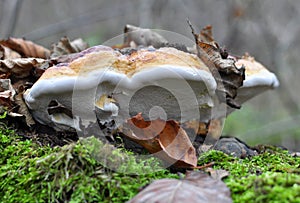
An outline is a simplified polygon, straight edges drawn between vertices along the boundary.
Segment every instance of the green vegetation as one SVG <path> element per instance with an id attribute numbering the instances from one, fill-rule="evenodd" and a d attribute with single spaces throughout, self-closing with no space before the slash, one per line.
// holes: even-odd
<path id="1" fill-rule="evenodd" d="M 300 202 L 300 157 L 293 157 L 286 151 L 273 147 L 267 147 L 260 155 L 244 159 L 239 159 L 225 154 L 221 152 L 212 150 L 202 155 L 199 159 L 199 165 L 213 161 L 215 162 L 214 169 L 223 169 L 230 172 L 230 176 L 224 179 L 224 181 L 231 190 L 234 202 L 276 202 L 280 203 L 285 202 Z"/>
<path id="2" fill-rule="evenodd" d="M 127 159 L 123 164 L 115 164 L 119 173 L 114 172 L 104 167 L 96 159 L 107 154 L 108 148 L 100 141 L 93 137 L 82 140 L 77 143 L 72 143 L 60 148 L 41 147 L 29 140 L 23 140 L 11 130 L 2 130 L 0 133 L 0 192 L 0 202 L 63 202 L 67 201 L 74 202 L 124 202 L 130 199 L 138 192 L 139 188 L 156 179 L 160 179 L 165 177 L 176 178 L 179 176 L 170 173 L 166 170 L 158 170 L 160 162 L 156 159 L 150 159 L 146 161 L 138 161 L 129 152 L 124 155 L 120 150 L 114 150 L 113 157 L 108 161 L 115 161 Z M 129 175 L 121 172 L 126 171 L 132 172 Z M 99 152 L 99 156 L 93 156 Z"/>
<path id="3" fill-rule="evenodd" d="M 0 202 L 120 202 L 124 202 L 134 196 L 140 188 L 156 179 L 167 178 L 178 178 L 178 174 L 173 174 L 165 169 L 159 171 L 160 162 L 155 158 L 145 161 L 139 161 L 128 151 L 112 148 L 93 137 L 88 138 L 60 147 L 51 148 L 46 146 L 42 147 L 30 140 L 26 140 L 19 136 L 5 126 L 0 127 Z M 199 165 L 215 162 L 214 169 L 224 169 L 230 171 L 230 176 L 225 178 L 225 182 L 231 190 L 234 202 L 300 202 L 300 158 L 291 156 L 288 152 L 275 148 L 265 148 L 263 153 L 255 157 L 244 159 L 238 159 L 217 151 L 210 151 L 200 156 Z M 103 166 L 114 165 L 115 171 Z M 108 153 L 114 156 L 108 157 Z M 126 171 L 131 173 L 121 173 Z"/>

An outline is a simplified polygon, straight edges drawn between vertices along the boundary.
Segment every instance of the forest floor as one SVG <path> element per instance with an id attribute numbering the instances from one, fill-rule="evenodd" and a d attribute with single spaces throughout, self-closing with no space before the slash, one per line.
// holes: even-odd
<path id="1" fill-rule="evenodd" d="M 0 194 L 0 202 L 125 202 L 131 199 L 144 187 L 155 180 L 165 178 L 172 178 L 179 179 L 184 174 L 167 169 L 160 169 L 161 162 L 155 158 L 151 158 L 145 161 L 138 161 L 132 152 L 122 149 L 114 150 L 113 155 L 104 163 L 98 160 L 104 160 L 111 149 L 97 138 L 93 137 L 85 138 L 70 142 L 62 146 L 49 146 L 52 144 L 43 145 L 36 139 L 28 138 L 16 134 L 14 130 L 2 125 L 0 129 Z M 258 155 L 242 159 L 231 156 L 219 151 L 212 150 L 199 155 L 198 166 L 214 163 L 211 167 L 215 170 L 221 169 L 228 171 L 230 175 L 222 179 L 231 191 L 231 197 L 234 202 L 300 202 L 300 157 L 285 150 L 271 146 L 260 146 Z M 111 161 L 114 165 L 116 170 L 111 170 L 105 166 Z M 122 161 L 126 157 L 126 162 Z"/>

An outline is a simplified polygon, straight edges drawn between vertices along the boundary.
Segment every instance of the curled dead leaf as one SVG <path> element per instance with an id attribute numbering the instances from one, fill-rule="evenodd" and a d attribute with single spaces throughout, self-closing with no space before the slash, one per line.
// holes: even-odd
<path id="1" fill-rule="evenodd" d="M 126 121 L 128 122 L 124 124 L 122 131 L 125 136 L 142 146 L 151 153 L 155 153 L 155 155 L 164 161 L 168 164 L 173 164 L 174 167 L 183 168 L 189 168 L 197 166 L 197 161 L 196 152 L 188 136 L 184 130 L 180 127 L 178 123 L 172 120 L 166 121 L 158 119 L 151 121 L 145 121 L 141 114 L 141 113 Z"/>
<path id="2" fill-rule="evenodd" d="M 10 79 L 0 79 L 0 103 L 1 109 L 6 109 L 8 113 L 8 116 L 13 117 L 25 117 L 25 121 L 27 125 L 27 126 L 31 126 L 35 124 L 35 123 L 23 99 L 24 88 L 23 87 L 19 87 L 18 94 L 12 85 Z"/>
<path id="3" fill-rule="evenodd" d="M 211 178 L 208 174 L 202 172 L 192 171 L 188 171 L 184 179 L 180 180 L 174 179 L 163 179 L 155 181 L 148 186 L 128 202 L 130 203 L 144 203 L 148 202 L 165 203 L 180 203 L 184 202 L 213 203 L 231 203 L 230 191 L 227 187 L 222 181 L 215 179 Z"/>
<path id="4" fill-rule="evenodd" d="M 213 43 L 214 41 L 213 35 L 212 32 L 212 27 L 211 25 L 207 25 L 207 26 L 203 28 L 200 32 L 200 35 L 197 36 L 201 38 L 200 39 L 199 41 L 210 43 Z"/>
<path id="5" fill-rule="evenodd" d="M 224 178 L 229 176 L 231 174 L 227 171 L 222 169 L 216 170 L 212 168 L 208 168 L 204 171 L 209 172 L 210 175 L 213 179 L 218 180 L 222 180 Z"/>
<path id="6" fill-rule="evenodd" d="M 5 47 L 1 45 L 0 46 L 0 60 L 6 59 L 5 58 Z"/>
<path id="7" fill-rule="evenodd" d="M 15 59 L 10 59 L 0 60 L 0 73 L 5 74 L 10 74 L 14 76 L 16 78 L 24 78 L 30 75 L 31 71 L 33 70 L 37 72 L 38 74 L 38 78 L 44 71 L 43 65 L 47 64 L 47 60 L 39 58 L 17 58 Z"/>
<path id="8" fill-rule="evenodd" d="M 142 28 L 131 25 L 126 25 L 124 29 L 124 44 L 133 48 L 135 48 L 138 46 L 152 46 L 156 48 L 161 47 L 163 43 L 164 44 L 167 44 L 168 42 L 164 37 L 157 33 L 149 29 Z"/>
<path id="9" fill-rule="evenodd" d="M 46 48 L 37 44 L 32 42 L 32 41 L 25 40 L 21 38 L 9 38 L 6 40 L 0 40 L 0 44 L 9 48 L 17 52 L 23 56 L 24 57 L 33 57 L 46 59 L 47 58 L 50 56 L 50 51 Z"/>
<path id="10" fill-rule="evenodd" d="M 215 143 L 219 138 L 222 133 L 223 128 L 223 124 L 224 120 L 222 119 L 212 119 L 209 121 L 208 130 L 208 135 L 207 139 L 211 139 L 210 140 L 206 140 L 207 145 L 210 141 L 210 144 Z"/>
<path id="11" fill-rule="evenodd" d="M 16 93 L 16 92 L 12 86 L 11 84 L 11 80 L 9 79 L 0 79 L 0 105 L 7 108 L 7 109 L 11 109 L 14 105 L 13 103 L 14 101 L 14 97 Z"/>
<path id="12" fill-rule="evenodd" d="M 57 57 L 59 56 L 66 55 L 74 53 L 77 53 L 84 50 L 88 48 L 88 44 L 85 42 L 80 38 L 70 41 L 69 38 L 65 37 L 62 37 L 58 43 L 52 45 L 51 56 L 51 58 Z"/>
<path id="13" fill-rule="evenodd" d="M 89 46 L 87 42 L 85 42 L 82 38 L 78 38 L 76 39 L 72 41 L 71 40 L 71 45 L 76 51 L 77 52 L 83 51 L 84 50 L 88 48 Z"/>
<path id="14" fill-rule="evenodd" d="M 182 123 L 182 125 L 183 129 L 187 131 L 191 131 L 192 133 L 190 134 L 203 135 L 207 135 L 208 131 L 208 129 L 209 123 L 201 122 L 200 122 L 196 120 L 192 120 Z"/>
<path id="15" fill-rule="evenodd" d="M 242 86 L 245 79 L 245 70 L 244 66 L 237 68 L 235 64 L 236 60 L 232 57 L 228 57 L 227 51 L 219 47 L 218 43 L 210 41 L 214 38 L 210 35 L 212 35 L 211 28 L 207 30 L 207 26 L 200 34 L 196 34 L 193 27 L 189 21 L 188 21 L 195 39 L 197 45 L 197 55 L 206 65 L 208 67 L 215 78 L 217 83 L 217 94 L 220 101 L 225 103 L 229 106 L 233 108 L 238 108 L 242 107 L 233 99 L 236 97 L 238 88 Z"/>
<path id="16" fill-rule="evenodd" d="M 14 51 L 11 49 L 7 47 L 0 45 L 0 60 L 8 59 L 21 58 L 21 55 L 15 51 Z"/>
<path id="17" fill-rule="evenodd" d="M 169 43 L 163 36 L 156 32 L 150 29 L 142 28 L 131 25 L 126 25 L 124 29 L 124 40 L 123 44 L 116 45 L 111 48 L 126 49 L 121 51 L 125 52 L 141 47 L 145 47 L 152 46 L 155 48 L 168 47 L 172 47 L 182 51 L 187 52 L 189 51 L 189 47 L 187 47 L 183 44 L 177 43 Z"/>
<path id="18" fill-rule="evenodd" d="M 15 102 L 18 106 L 18 111 L 17 113 L 25 117 L 25 121 L 27 126 L 32 126 L 36 123 L 35 122 L 32 117 L 27 106 L 24 101 L 23 96 L 25 90 L 23 86 L 20 86 L 18 90 L 18 93 L 15 97 Z"/>

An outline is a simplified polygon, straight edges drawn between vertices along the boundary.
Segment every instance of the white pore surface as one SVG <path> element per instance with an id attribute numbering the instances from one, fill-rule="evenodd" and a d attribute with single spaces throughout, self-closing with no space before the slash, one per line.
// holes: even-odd
<path id="1" fill-rule="evenodd" d="M 236 100 L 238 102 L 243 103 L 248 100 L 265 91 L 271 89 L 275 88 L 279 86 L 279 82 L 277 78 L 274 73 L 272 73 L 267 70 L 264 70 L 254 75 L 246 76 L 244 83 L 243 81 L 243 85 L 238 91 L 238 92 Z"/>
<path id="2" fill-rule="evenodd" d="M 243 103 L 260 94 L 268 90 L 273 89 L 279 86 L 279 82 L 275 74 L 267 70 L 263 70 L 258 73 L 253 75 L 246 76 L 242 87 L 238 89 L 237 96 L 235 99 L 239 104 L 243 104 Z M 236 109 L 230 108 L 229 108 L 227 112 L 228 115 Z"/>
<path id="3" fill-rule="evenodd" d="M 115 72 L 112 67 L 81 74 L 77 76 L 56 78 L 45 79 L 37 81 L 30 90 L 24 94 L 25 102 L 32 111 L 35 118 L 42 123 L 61 129 L 65 129 L 65 125 L 69 125 L 70 121 L 64 116 L 56 116 L 56 118 L 62 118 L 59 122 L 53 119 L 47 112 L 47 108 L 51 100 L 55 100 L 72 111 L 75 117 L 80 117 L 85 124 L 96 120 L 95 111 L 99 114 L 104 114 L 96 117 L 109 120 L 112 117 L 120 119 L 120 122 L 126 118 L 140 112 L 149 117 L 149 113 L 154 106 L 158 106 L 165 111 L 157 113 L 162 115 L 165 114 L 170 119 L 178 119 L 182 121 L 193 119 L 199 119 L 199 111 L 203 108 L 207 109 L 213 107 L 212 97 L 215 93 L 216 83 L 213 77 L 209 72 L 189 67 L 164 65 L 164 66 L 149 67 L 137 73 L 130 77 L 122 73 Z M 95 101 L 99 99 L 103 95 L 112 96 L 117 103 L 114 105 L 106 104 L 104 111 L 95 109 Z M 207 119 L 205 115 L 200 115 L 200 119 Z M 109 108 L 115 111 L 110 113 Z M 63 119 L 67 119 L 64 123 Z"/>

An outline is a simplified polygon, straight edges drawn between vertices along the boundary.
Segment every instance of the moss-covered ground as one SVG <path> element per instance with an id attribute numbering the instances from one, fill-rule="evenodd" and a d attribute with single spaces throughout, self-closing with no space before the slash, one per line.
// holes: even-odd
<path id="1" fill-rule="evenodd" d="M 287 150 L 285 151 L 278 148 L 268 147 L 260 154 L 251 158 L 241 159 L 235 158 L 218 151 L 210 151 L 202 155 L 199 159 L 199 164 L 203 164 L 212 160 L 215 162 L 214 169 L 224 169 L 230 172 L 230 176 L 223 180 L 231 190 L 233 201 L 236 202 L 275 202 L 282 203 L 295 202 L 300 202 L 300 157 L 292 157 Z"/>
<path id="2" fill-rule="evenodd" d="M 179 178 L 178 174 L 172 173 L 166 169 L 162 170 L 156 170 L 161 163 L 155 158 L 144 161 L 137 161 L 132 153 L 119 150 L 113 150 L 113 159 L 108 158 L 107 163 L 114 162 L 118 173 L 106 167 L 104 163 L 98 161 L 109 153 L 111 149 L 95 138 L 88 138 L 60 147 L 51 148 L 46 146 L 40 146 L 34 142 L 16 135 L 13 131 L 1 126 L 0 134 L 0 202 L 125 202 L 138 193 L 139 189 L 154 180 L 164 178 Z M 223 180 L 231 190 L 233 202 L 300 202 L 300 157 L 293 157 L 286 151 L 271 147 L 264 149 L 260 155 L 244 159 L 238 159 L 217 151 L 210 151 L 201 155 L 199 159 L 199 165 L 215 162 L 213 169 L 225 169 L 231 174 Z M 122 171 L 130 171 L 130 174 L 122 173 Z M 122 163 L 124 159 L 128 160 Z"/>

